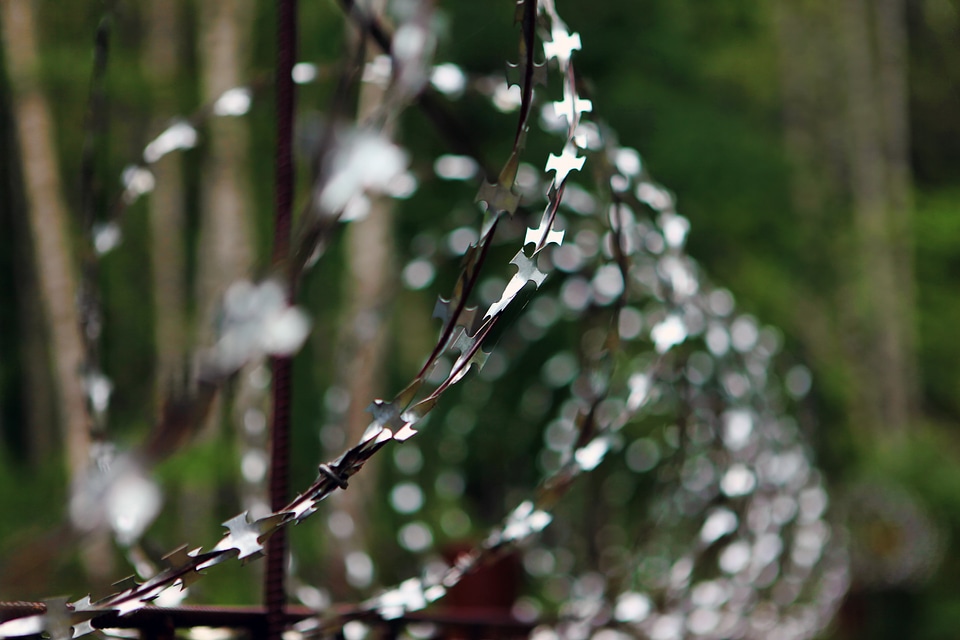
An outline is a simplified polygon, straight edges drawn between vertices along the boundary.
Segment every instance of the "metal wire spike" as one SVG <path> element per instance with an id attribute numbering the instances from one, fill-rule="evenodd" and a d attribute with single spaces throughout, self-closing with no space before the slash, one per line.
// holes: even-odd
<path id="1" fill-rule="evenodd" d="M 224 522 L 223 526 L 227 527 L 229 531 L 215 548 L 215 550 L 225 551 L 231 549 L 236 549 L 238 553 L 238 558 L 242 560 L 248 558 L 255 557 L 263 552 L 263 546 L 259 540 L 261 533 L 256 522 L 250 522 L 247 510 Z"/>
<path id="2" fill-rule="evenodd" d="M 507 284 L 499 300 L 491 305 L 483 318 L 493 318 L 501 314 L 528 282 L 532 281 L 538 289 L 546 277 L 546 274 L 538 269 L 535 262 L 524 254 L 521 249 L 510 262 L 518 267 L 518 271 Z"/>
<path id="3" fill-rule="evenodd" d="M 521 200 L 521 195 L 515 191 L 513 187 L 505 187 L 497 183 L 491 183 L 484 181 L 474 201 L 486 203 L 489 211 L 496 212 L 505 212 L 511 215 L 515 212 L 519 205 Z"/>
<path id="4" fill-rule="evenodd" d="M 568 145 L 559 156 L 550 153 L 545 169 L 547 171 L 555 171 L 554 185 L 558 187 L 563 184 L 570 172 L 575 171 L 580 171 L 584 164 L 586 158 L 577 156 L 576 148 Z"/>
<path id="5" fill-rule="evenodd" d="M 523 88 L 526 74 L 526 62 L 522 60 L 518 63 L 512 63 L 508 62 L 505 73 L 508 86 L 517 86 Z M 531 78 L 534 85 L 538 85 L 546 87 L 548 84 L 548 77 L 545 63 L 534 63 Z"/>
<path id="6" fill-rule="evenodd" d="M 569 61 L 573 51 L 581 49 L 581 40 L 579 34 L 575 32 L 571 33 L 563 28 L 555 27 L 552 33 L 552 40 L 543 44 L 544 53 L 547 59 L 555 59 L 564 65 Z"/>
<path id="7" fill-rule="evenodd" d="M 536 247 L 534 251 L 535 254 L 550 244 L 562 245 L 565 231 L 552 229 L 552 222 L 549 208 L 545 212 L 537 229 L 532 228 L 528 228 L 525 235 L 524 246 L 532 243 Z"/>

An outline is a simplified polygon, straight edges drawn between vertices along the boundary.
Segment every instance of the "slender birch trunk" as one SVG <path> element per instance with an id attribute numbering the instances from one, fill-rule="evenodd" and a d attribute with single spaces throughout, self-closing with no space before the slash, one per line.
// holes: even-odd
<path id="1" fill-rule="evenodd" d="M 216 117 L 208 122 L 206 163 L 203 170 L 202 213 L 197 307 L 200 312 L 201 336 L 209 334 L 219 302 L 226 288 L 231 282 L 249 275 L 253 256 L 250 225 L 250 214 L 248 184 L 248 130 L 244 118 Z M 252 6 L 247 0 L 207 0 L 199 3 L 202 94 L 205 102 L 216 101 L 226 90 L 240 86 L 245 80 L 245 63 L 249 49 Z"/>
<path id="2" fill-rule="evenodd" d="M 155 327 L 156 371 L 156 397 L 159 402 L 181 374 L 184 366 L 186 326 L 185 305 L 184 193 L 181 158 L 179 154 L 168 154 L 152 166 L 157 185 L 149 200 L 149 214 Z M 147 8 L 144 60 L 144 68 L 154 84 L 158 97 L 154 103 L 161 127 L 165 119 L 176 113 L 176 102 L 173 98 L 179 63 L 179 36 L 183 28 L 179 2 L 167 0 L 151 0 Z"/>
<path id="3" fill-rule="evenodd" d="M 249 129 L 246 117 L 216 116 L 209 120 L 207 126 L 207 153 L 202 174 L 201 208 L 202 212 L 197 299 L 200 344 L 210 344 L 214 338 L 214 326 L 219 306 L 228 287 L 235 281 L 252 276 L 254 257 L 249 166 Z M 240 372 L 232 394 L 223 395 L 212 412 L 208 430 L 212 430 L 226 418 L 234 428 L 243 463 L 239 489 L 243 506 L 254 518 L 269 512 L 266 482 L 266 434 L 260 425 L 265 424 L 266 389 L 262 382 L 263 362 L 251 362 Z M 202 93 L 205 103 L 215 102 L 225 91 L 246 85 L 254 4 L 248 0 L 205 0 L 199 4 Z M 201 496 L 201 500 L 211 502 L 214 496 Z M 258 579 L 263 565 L 259 565 L 254 574 Z M 255 462 L 261 455 L 263 464 Z"/>
<path id="4" fill-rule="evenodd" d="M 9 226 L 13 240 L 13 272 L 17 293 L 17 334 L 19 338 L 19 357 L 22 369 L 22 376 L 20 396 L 23 408 L 21 429 L 25 457 L 28 464 L 35 468 L 54 458 L 58 449 L 57 398 L 53 376 L 49 363 L 52 357 L 49 351 L 44 311 L 39 291 L 37 268 L 27 217 L 23 215 L 25 208 L 22 198 L 22 177 L 14 169 L 10 178 L 10 192 L 14 199 L 9 200 L 10 210 L 3 214 L 9 216 Z M 8 148 L 12 163 L 16 161 L 12 128 L 11 128 Z"/>
<path id="5" fill-rule="evenodd" d="M 55 148 L 53 125 L 47 100 L 40 88 L 38 50 L 33 2 L 29 0 L 3 0 L 0 4 L 0 22 L 12 95 L 13 111 L 21 158 L 30 233 L 33 244 L 40 295 L 51 346 L 59 419 L 62 427 L 70 476 L 75 482 L 87 469 L 90 438 L 90 425 L 81 375 L 84 353 L 76 302 L 77 286 L 70 241 L 68 212 L 63 201 Z"/>
<path id="6" fill-rule="evenodd" d="M 847 120 L 842 107 L 845 79 L 835 71 L 843 57 L 842 44 L 844 37 L 835 9 L 822 0 L 776 0 L 773 15 L 777 44 L 784 148 L 791 166 L 790 187 L 792 208 L 796 215 L 795 225 L 805 245 L 806 269 L 795 293 L 799 319 L 794 328 L 801 337 L 817 368 L 822 371 L 843 369 L 851 381 L 842 397 L 851 424 L 862 425 L 873 420 L 865 412 L 859 384 L 869 384 L 854 368 L 859 356 L 859 342 L 848 339 L 860 334 L 859 319 L 852 311 L 855 289 L 847 240 L 849 223 L 838 215 L 849 208 L 849 187 L 846 181 L 847 149 L 836 141 L 845 141 Z M 824 282 L 833 283 L 827 287 L 817 285 Z"/>
<path id="7" fill-rule="evenodd" d="M 882 125 L 884 152 L 887 170 L 888 222 L 891 229 L 891 247 L 896 295 L 899 301 L 896 308 L 903 355 L 904 415 L 908 420 L 918 413 L 920 392 L 919 369 L 916 353 L 916 306 L 913 227 L 913 182 L 910 154 L 908 63 L 909 54 L 905 0 L 878 0 L 875 5 L 878 88 L 878 101 L 882 111 Z"/>
<path id="8" fill-rule="evenodd" d="M 48 103 L 40 88 L 38 74 L 39 60 L 32 0 L 3 0 L 0 4 L 0 18 L 2 37 L 13 96 L 13 109 L 21 158 L 28 218 L 41 300 L 50 347 L 60 425 L 62 429 L 71 486 L 76 490 L 84 480 L 89 465 L 92 423 L 83 386 L 85 351 L 77 305 L 78 289 L 70 238 L 70 222 L 63 198 L 54 143 L 54 129 Z M 105 529 L 87 538 L 79 554 L 91 580 L 106 585 L 113 571 L 112 540 Z"/>
<path id="9" fill-rule="evenodd" d="M 347 258 L 344 288 L 346 294 L 344 315 L 335 356 L 340 373 L 338 385 L 348 392 L 349 402 L 344 420 L 347 443 L 358 442 L 372 418 L 367 409 L 371 400 L 383 394 L 383 372 L 389 334 L 387 324 L 396 284 L 395 249 L 392 202 L 385 198 L 373 198 L 367 217 L 349 224 L 344 236 Z M 369 505 L 376 483 L 376 465 L 351 481 L 351 490 L 338 495 L 337 503 L 352 519 L 356 535 L 344 541 L 344 552 L 370 547 L 361 543 L 370 533 Z M 373 83 L 364 83 L 360 89 L 357 122 L 363 122 L 383 104 L 384 89 Z M 386 2 L 375 0 L 368 7 L 375 15 L 382 16 Z M 392 135 L 389 129 L 383 133 Z"/>
<path id="10" fill-rule="evenodd" d="M 911 218 L 912 211 L 907 82 L 907 37 L 903 0 L 813 0 L 802 2 L 779 0 L 776 7 L 786 148 L 793 162 L 793 202 L 816 256 L 826 253 L 833 272 L 840 275 L 832 300 L 826 297 L 824 319 L 835 316 L 832 321 L 802 325 L 801 332 L 811 334 L 813 326 L 829 327 L 832 335 L 808 335 L 808 345 L 824 364 L 834 362 L 837 351 L 844 354 L 850 374 L 848 405 L 850 419 L 864 437 L 903 431 L 917 411 L 918 388 L 914 330 L 914 297 Z M 830 214 L 848 208 L 852 213 L 851 223 L 836 224 Z"/>
<path id="11" fill-rule="evenodd" d="M 898 62 L 905 53 L 905 36 L 898 42 L 885 42 L 890 33 L 877 33 L 875 19 L 881 23 L 903 19 L 890 16 L 883 17 L 878 5 L 870 6 L 863 0 L 845 0 L 840 8 L 845 40 L 850 183 L 854 216 L 855 248 L 859 262 L 860 300 L 860 320 L 864 329 L 862 397 L 876 427 L 888 432 L 904 430 L 911 418 L 915 383 L 909 326 L 912 300 L 909 229 L 905 116 L 906 102 L 903 64 Z M 896 28 L 886 25 L 886 31 L 897 32 Z"/>

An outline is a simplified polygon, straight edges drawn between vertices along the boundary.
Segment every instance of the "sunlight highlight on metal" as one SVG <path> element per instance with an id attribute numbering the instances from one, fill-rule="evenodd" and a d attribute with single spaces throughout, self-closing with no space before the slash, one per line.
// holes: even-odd
<path id="1" fill-rule="evenodd" d="M 675 197 L 651 179 L 636 150 L 619 147 L 600 125 L 583 121 L 593 103 L 578 94 L 572 59 L 583 43 L 560 19 L 551 0 L 541 0 L 539 19 L 548 39 L 536 50 L 559 71 L 564 99 L 546 104 L 539 114 L 548 129 L 563 136 L 560 155 L 550 154 L 539 176 L 548 187 L 539 224 L 522 232 L 524 242 L 511 261 L 509 280 L 497 279 L 485 313 L 466 306 L 472 292 L 480 290 L 481 270 L 498 225 L 533 197 L 520 190 L 519 159 L 533 110 L 535 75 L 533 12 L 524 16 L 526 59 L 515 65 L 521 81 L 493 89 L 494 108 L 520 112 L 513 152 L 495 183 L 484 183 L 476 197 L 487 215 L 480 227 L 459 227 L 444 242 L 464 263 L 451 298 L 437 303 L 442 334 L 419 374 L 394 399 L 372 401 L 370 425 L 357 443 L 318 469 L 316 481 L 281 510 L 255 519 L 244 512 L 225 522 L 226 533 L 210 551 L 181 549 L 168 556 L 168 567 L 141 583 L 133 582 L 107 598 L 50 606 L 49 614 L 0 623 L 0 638 L 73 625 L 74 636 L 93 631 L 89 620 L 104 612 L 128 613 L 199 578 L 199 571 L 231 559 L 250 560 L 262 553 L 265 540 L 280 527 L 304 521 L 332 491 L 347 489 L 352 476 L 388 442 L 400 442 L 394 463 L 405 474 L 417 474 L 424 460 L 412 441 L 443 393 L 488 361 L 485 339 L 524 290 L 539 290 L 553 265 L 567 278 L 546 304 L 531 304 L 520 322 L 536 330 L 605 312 L 611 322 L 583 340 L 582 354 L 562 353 L 549 357 L 536 384 L 547 393 L 564 389 L 570 395 L 544 433 L 545 451 L 553 456 L 536 495 L 521 502 L 475 549 L 367 601 L 362 608 L 393 620 L 436 601 L 483 561 L 534 538 L 560 516 L 551 511 L 581 474 L 614 465 L 625 467 L 623 487 L 635 487 L 634 476 L 643 476 L 661 490 L 646 508 L 656 515 L 659 529 L 602 571 L 575 562 L 569 549 L 534 545 L 523 560 L 532 578 L 563 577 L 556 604 L 561 615 L 555 629 L 539 628 L 534 637 L 618 638 L 626 633 L 664 640 L 679 637 L 810 638 L 827 625 L 848 582 L 846 559 L 825 516 L 829 500 L 796 427 L 782 417 L 767 374 L 775 351 L 754 318 L 736 315 L 732 295 L 709 285 L 684 249 L 691 224 L 675 211 Z M 269 279 L 261 284 L 238 282 L 225 295 L 218 342 L 208 355 L 220 378 L 265 353 L 289 355 L 301 347 L 311 327 L 304 313 L 286 302 L 283 286 Z M 385 192 L 410 163 L 406 152 L 375 132 L 345 133 L 314 196 L 321 212 L 337 217 L 372 192 Z M 397 32 L 391 53 L 367 65 L 363 80 L 389 85 L 395 79 L 397 98 L 412 98 L 428 81 L 452 96 L 463 90 L 460 68 L 430 65 L 434 35 L 415 11 Z M 91 528 L 110 520 L 120 540 L 135 540 L 152 518 L 152 486 L 131 460 L 127 488 L 105 502 L 117 507 L 108 515 L 91 519 L 88 506 L 113 490 L 110 478 L 92 483 L 101 493 L 82 494 L 72 511 Z M 166 130 L 143 151 L 146 164 L 197 143 L 194 126 L 179 121 Z M 395 484 L 388 500 L 398 513 L 410 515 L 423 510 L 428 496 L 412 479 Z M 425 553 L 435 544 L 432 524 L 414 520 L 397 529 L 397 542 L 411 553 Z M 377 567 L 368 553 L 354 550 L 345 557 L 347 583 L 362 590 L 373 583 Z M 444 156 L 433 166 L 439 178 L 470 180 L 479 170 L 459 156 Z M 412 290 L 428 286 L 436 274 L 430 261 L 417 258 L 403 269 L 403 279 Z M 448 470 L 437 477 L 435 491 L 440 498 L 454 500 L 465 492 L 462 473 Z M 449 536 L 470 530 L 470 517 L 457 507 L 446 508 L 440 526 Z M 212 107 L 215 115 L 240 115 L 249 109 L 250 94 L 239 88 L 229 99 Z M 326 522 L 332 536 L 352 536 L 356 525 L 346 512 L 333 511 Z M 589 162 L 599 164 L 596 194 L 569 182 Z M 364 638 L 370 629 L 356 619 L 342 625 L 345 638 Z M 808 392 L 810 382 L 799 369 L 786 389 L 796 396 Z M 131 174 L 124 193 L 148 193 L 146 175 Z M 332 413 L 343 412 L 350 401 L 330 391 L 326 403 Z M 264 470 L 252 452 L 243 475 L 258 478 Z M 296 66 L 295 81 L 311 82 L 317 69 Z M 605 495 L 628 503 L 633 489 L 614 488 Z M 575 222 L 556 227 L 561 206 Z M 570 524 L 573 535 L 600 535 Z M 252 415 L 249 428 L 256 431 L 261 421 Z M 95 408 L 104 394 L 89 393 Z M 539 603 L 530 599 L 526 609 L 538 612 Z M 521 0 L 520 9 L 538 6 Z"/>
<path id="2" fill-rule="evenodd" d="M 303 311 L 296 307 L 288 305 L 282 286 L 276 281 L 268 280 L 258 285 L 245 281 L 235 282 L 228 290 L 224 298 L 223 309 L 220 319 L 220 334 L 216 344 L 209 355 L 208 363 L 217 367 L 219 371 L 230 372 L 236 371 L 244 364 L 266 355 L 289 355 L 295 353 L 305 341 L 310 329 L 310 320 Z"/>
<path id="3" fill-rule="evenodd" d="M 197 130 L 191 125 L 184 121 L 177 121 L 172 124 L 155 139 L 145 147 L 143 154 L 143 160 L 148 164 L 152 164 L 172 151 L 193 148 L 197 143 Z"/>
<path id="4" fill-rule="evenodd" d="M 252 94 L 249 88 L 243 87 L 239 87 L 226 90 L 214 103 L 212 109 L 215 116 L 240 116 L 244 115 L 249 111 L 252 101 Z"/>

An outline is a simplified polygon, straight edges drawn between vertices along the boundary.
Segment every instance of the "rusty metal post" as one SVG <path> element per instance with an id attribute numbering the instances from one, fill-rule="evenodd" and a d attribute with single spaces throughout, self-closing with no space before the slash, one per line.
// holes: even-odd
<path id="1" fill-rule="evenodd" d="M 288 261 L 294 188 L 293 133 L 295 90 L 292 73 L 297 47 L 297 0 L 277 0 L 276 120 L 275 216 L 274 220 L 273 263 L 282 273 Z M 273 412 L 271 426 L 270 500 L 272 511 L 280 511 L 287 503 L 289 491 L 289 472 L 291 377 L 291 359 L 286 357 L 273 358 Z M 267 566 L 264 581 L 264 596 L 267 613 L 267 640 L 280 640 L 285 626 L 284 607 L 286 599 L 285 582 L 287 559 L 287 546 L 285 529 L 280 529 L 273 534 L 267 544 Z M 292 298 L 292 290 L 287 293 Z"/>

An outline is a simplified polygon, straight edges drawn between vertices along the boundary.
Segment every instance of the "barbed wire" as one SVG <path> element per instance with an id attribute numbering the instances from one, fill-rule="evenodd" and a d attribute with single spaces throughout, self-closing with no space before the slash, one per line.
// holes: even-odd
<path id="1" fill-rule="evenodd" d="M 694 494 L 716 484 L 718 496 L 732 505 L 707 508 L 710 502 L 701 498 L 699 530 L 679 544 L 688 551 L 668 568 L 670 576 L 659 597 L 631 589 L 607 596 L 595 587 L 568 606 L 560 628 L 562 637 L 589 637 L 605 627 L 612 637 L 631 637 L 639 631 L 649 637 L 724 636 L 810 638 L 830 621 L 848 583 L 846 556 L 822 517 L 827 502 L 821 479 L 808 468 L 808 455 L 779 421 L 765 376 L 775 349 L 760 342 L 748 317 L 733 317 L 732 299 L 725 291 L 711 290 L 682 251 L 689 224 L 676 213 L 672 196 L 648 176 L 632 150 L 619 147 L 608 134 L 598 136 L 593 150 L 602 189 L 610 189 L 609 234 L 606 279 L 614 268 L 622 280 L 614 286 L 594 280 L 594 289 L 617 290 L 612 316 L 618 321 L 631 283 L 663 304 L 666 313 L 650 331 L 658 355 L 644 371 L 632 372 L 623 397 L 611 396 L 612 366 L 609 357 L 621 338 L 619 322 L 612 322 L 598 351 L 585 359 L 591 366 L 572 387 L 577 412 L 564 422 L 572 429 L 561 454 L 562 466 L 543 480 L 535 498 L 523 502 L 481 544 L 443 569 L 433 566 L 348 613 L 302 622 L 296 627 L 307 636 L 327 634 L 371 611 L 389 620 L 434 604 L 464 576 L 543 530 L 554 519 L 550 512 L 583 472 L 595 469 L 614 447 L 623 427 L 657 402 L 657 397 L 678 386 L 677 377 L 688 362 L 668 362 L 676 347 L 706 330 L 717 371 L 701 377 L 725 379 L 720 406 L 729 407 L 720 416 L 710 403 L 697 407 L 699 420 L 710 419 L 714 439 L 721 441 L 727 460 L 717 460 L 716 479 L 705 483 Z M 577 95 L 572 65 L 558 60 L 566 79 L 563 104 L 591 107 Z M 627 274 L 643 265 L 629 264 L 627 254 L 654 262 L 653 280 L 629 282 Z M 542 6 L 560 43 L 574 41 L 549 1 Z M 789 558 L 777 563 L 786 546 L 780 536 L 796 518 Z M 646 207 L 659 214 L 658 224 L 647 226 L 633 217 Z M 759 594 L 774 583 L 780 563 L 785 574 L 770 599 L 757 601 Z M 714 559 L 723 573 L 720 579 L 703 580 L 704 565 Z M 694 483 L 687 477 L 670 477 L 682 489 L 669 495 L 672 499 Z M 801 597 L 806 582 L 816 583 L 807 593 L 813 604 L 805 606 Z M 812 580 L 812 568 L 822 565 L 820 580 Z M 543 628 L 537 637 L 557 637 L 555 632 Z M 577 129 L 571 117 L 568 137 Z M 692 585 L 692 576 L 699 574 L 701 582 Z M 583 580 L 598 583 L 596 574 Z"/>
<path id="2" fill-rule="evenodd" d="M 521 250 L 513 260 L 520 270 L 499 301 L 489 312 L 473 336 L 459 323 L 502 216 L 513 214 L 520 200 L 514 186 L 530 112 L 532 91 L 535 2 L 523 2 L 521 52 L 527 52 L 528 67 L 521 90 L 525 95 L 511 156 L 496 183 L 485 183 L 477 197 L 487 205 L 487 219 L 481 239 L 469 249 L 453 296 L 443 304 L 447 309 L 439 342 L 420 372 L 408 386 L 389 402 L 377 400 L 370 406 L 374 419 L 359 443 L 331 462 L 319 465 L 318 479 L 283 509 L 252 522 L 245 511 L 224 523 L 228 532 L 210 552 L 182 547 L 165 556 L 166 568 L 142 583 L 132 582 L 114 594 L 95 602 L 88 596 L 65 607 L 50 605 L 46 614 L 0 624 L 0 637 L 15 637 L 46 629 L 59 637 L 67 618 L 76 638 L 94 630 L 91 622 L 98 614 L 115 611 L 122 615 L 143 607 L 171 587 L 185 587 L 200 577 L 198 572 L 233 558 L 245 560 L 263 553 L 263 542 L 280 527 L 299 522 L 316 511 L 316 505 L 336 489 L 346 489 L 349 479 L 389 441 L 405 441 L 417 432 L 412 428 L 430 412 L 444 391 L 461 380 L 473 365 L 481 366 L 485 355 L 480 346 L 527 280 L 540 284 L 544 276 Z M 202 362 L 199 377 L 211 387 L 233 374 L 249 358 L 264 351 L 281 353 L 295 350 L 306 336 L 303 320 L 286 320 L 299 317 L 295 309 L 286 310 L 281 298 L 272 294 L 280 288 L 268 283 L 253 291 L 245 291 L 246 299 L 237 299 L 237 314 L 226 313 L 226 327 L 214 352 Z M 196 145 L 196 129 L 187 123 L 176 122 L 158 136 L 143 152 L 147 164 L 174 150 Z M 360 191 L 384 184 L 352 184 L 346 190 L 346 197 L 335 197 L 338 177 L 336 170 L 318 190 L 321 215 L 336 220 Z M 413 402 L 438 358 L 450 346 L 461 353 L 446 379 L 423 399 Z M 228 90 L 214 105 L 212 112 L 239 116 L 249 107 L 249 89 Z M 125 173 L 124 202 L 130 202 L 154 186 L 141 167 Z M 290 334 L 280 350 L 273 351 L 260 335 L 245 343 L 223 338 L 252 332 L 269 335 L 269 325 L 279 325 Z M 356 153 L 359 146 L 370 143 L 381 156 L 390 146 L 363 135 L 346 143 L 340 154 Z M 313 233 L 300 234 L 300 244 L 317 245 L 323 234 Z M 250 297 L 266 298 L 270 305 L 250 305 Z M 401 162 L 394 162 L 383 179 L 392 178 Z M 292 250 L 293 256 L 313 253 L 298 247 Z M 559 184 L 570 169 L 557 165 L 564 172 Z M 426 29 L 422 23 L 412 28 Z M 330 228 L 321 222 L 320 229 Z"/>
<path id="3" fill-rule="evenodd" d="M 809 469 L 808 455 L 795 441 L 795 434 L 770 434 L 768 427 L 777 419 L 764 392 L 766 369 L 774 351 L 759 343 L 755 324 L 740 331 L 754 334 L 753 340 L 739 337 L 728 294 L 708 288 L 683 250 L 690 223 L 676 212 L 672 195 L 649 177 L 633 150 L 621 148 L 600 125 L 582 120 L 593 104 L 580 95 L 571 58 L 581 39 L 560 19 L 552 0 L 520 0 L 516 14 L 521 30 L 521 61 L 514 67 L 521 96 L 512 152 L 495 182 L 485 182 L 476 199 L 487 207 L 479 239 L 467 249 L 453 295 L 437 304 L 442 326 L 439 341 L 414 379 L 390 401 L 377 400 L 370 406 L 374 419 L 359 442 L 337 458 L 319 466 L 317 480 L 280 511 L 252 521 L 245 512 L 224 523 L 228 531 L 211 551 L 181 547 L 166 557 L 167 568 L 142 584 L 133 584 L 97 602 L 85 598 L 47 613 L 0 624 L 0 638 L 72 626 L 74 638 L 92 631 L 95 617 L 106 612 L 130 613 L 171 587 L 184 587 L 199 578 L 200 571 L 231 559 L 248 560 L 262 553 L 264 540 L 279 528 L 304 521 L 334 491 L 347 488 L 351 477 L 390 441 L 407 441 L 445 392 L 486 361 L 485 340 L 529 282 L 538 290 L 556 259 L 543 249 L 563 246 L 564 232 L 556 227 L 569 176 L 590 157 L 610 206 L 585 207 L 606 221 L 608 242 L 587 291 L 596 306 L 612 305 L 611 321 L 600 346 L 583 357 L 590 365 L 571 387 L 577 411 L 564 421 L 573 433 L 560 453 L 562 465 L 544 478 L 535 497 L 522 502 L 479 546 L 442 571 L 406 581 L 356 609 L 392 618 L 435 602 L 465 574 L 544 529 L 554 517 L 550 512 L 582 473 L 595 469 L 616 448 L 624 427 L 675 390 L 676 375 L 690 364 L 673 359 L 679 346 L 699 337 L 707 342 L 723 407 L 732 402 L 733 409 L 701 413 L 714 427 L 712 443 L 721 442 L 727 458 L 713 462 L 713 497 L 736 503 L 737 512 L 721 506 L 707 510 L 710 500 L 701 500 L 702 521 L 693 553 L 678 559 L 670 571 L 681 577 L 667 584 L 666 608 L 653 612 L 654 598 L 638 591 L 621 591 L 615 605 L 597 603 L 568 610 L 566 634 L 578 628 L 624 627 L 662 637 L 674 627 L 707 637 L 722 637 L 720 607 L 697 606 L 691 568 L 724 542 L 719 564 L 737 589 L 749 584 L 735 580 L 769 567 L 784 549 L 760 551 L 772 529 L 782 529 L 796 517 L 802 533 L 794 536 L 794 556 L 806 554 L 795 580 L 804 581 L 816 563 L 833 564 L 823 577 L 819 609 L 796 622 L 782 637 L 809 637 L 827 623 L 845 587 L 845 564 L 841 556 L 823 560 L 831 530 L 821 517 L 826 504 L 821 480 Z M 533 87 L 546 69 L 534 60 L 537 19 L 549 37 L 541 46 L 546 63 L 556 64 L 562 78 L 563 99 L 543 105 L 542 119 L 566 137 L 560 155 L 550 154 L 543 171 L 553 174 L 539 227 L 527 229 L 522 247 L 511 260 L 517 271 L 481 318 L 468 306 L 500 221 L 515 212 L 521 199 L 515 184 L 534 103 Z M 648 295 L 660 305 L 648 315 L 655 356 L 645 367 L 630 371 L 625 381 L 615 378 L 618 346 L 625 332 L 621 326 L 631 293 Z M 759 532 L 743 523 L 771 495 L 793 501 L 793 514 Z M 447 375 L 428 391 L 429 377 L 442 355 L 458 353 Z M 350 615 L 312 620 L 298 629 L 304 633 L 320 632 L 343 623 Z M 775 444 L 793 456 L 794 473 L 778 476 Z M 737 624 L 757 602 L 740 595 Z M 655 223 L 636 219 L 645 208 L 657 214 Z M 703 613 L 691 628 L 693 612 L 714 611 L 716 620 Z M 676 479 L 683 492 L 688 483 L 681 472 Z M 763 554 L 766 564 L 751 560 Z"/>

